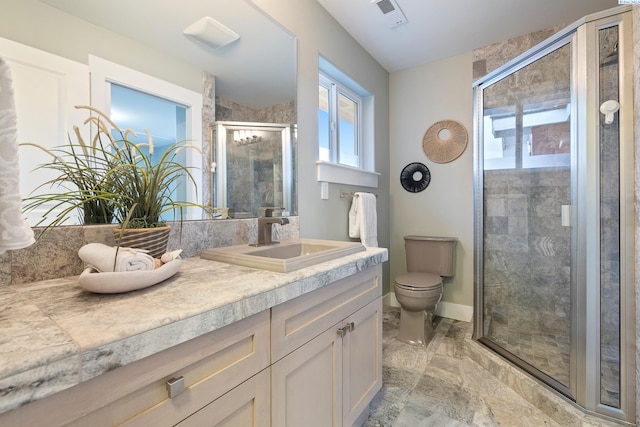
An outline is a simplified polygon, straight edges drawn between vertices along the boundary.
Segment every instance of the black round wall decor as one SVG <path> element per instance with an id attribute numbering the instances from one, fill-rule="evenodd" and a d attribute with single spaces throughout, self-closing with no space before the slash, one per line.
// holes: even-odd
<path id="1" fill-rule="evenodd" d="M 401 173 L 400 180 L 402 187 L 407 191 L 414 193 L 420 192 L 427 188 L 430 182 L 431 177 L 429 169 L 424 164 L 417 162 L 406 165 Z"/>

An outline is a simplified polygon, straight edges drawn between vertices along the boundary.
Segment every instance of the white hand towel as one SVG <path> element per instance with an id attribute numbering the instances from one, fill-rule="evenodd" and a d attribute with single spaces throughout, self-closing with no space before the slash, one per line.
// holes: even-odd
<path id="1" fill-rule="evenodd" d="M 112 247 L 99 243 L 90 243 L 81 247 L 78 252 L 79 257 L 87 264 L 87 267 L 91 267 L 100 272 L 116 272 L 139 271 L 145 271 L 154 270 L 155 266 L 153 257 L 137 249 Z"/>
<path id="2" fill-rule="evenodd" d="M 22 217 L 21 210 L 21 200 L 19 180 L 19 165 L 17 135 L 17 121 L 11 73 L 8 64 L 0 57 L 0 181 L 3 185 L 0 185 L 0 255 L 7 250 L 13 250 L 27 247 L 35 242 L 33 231 Z"/>
<path id="3" fill-rule="evenodd" d="M 376 198 L 374 194 L 361 192 L 354 193 L 354 195 L 349 213 L 349 236 L 352 238 L 360 238 L 362 243 L 366 247 L 378 247 L 377 234 L 377 223 Z"/>

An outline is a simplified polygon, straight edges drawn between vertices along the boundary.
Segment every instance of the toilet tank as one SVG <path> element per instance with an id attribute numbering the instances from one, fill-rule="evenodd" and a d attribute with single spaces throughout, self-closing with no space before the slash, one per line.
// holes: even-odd
<path id="1" fill-rule="evenodd" d="M 449 237 L 437 237 L 409 235 L 404 237 L 405 242 L 406 262 L 407 272 L 421 272 L 437 274 L 443 277 L 453 277 L 455 270 L 455 259 L 457 238 Z"/>

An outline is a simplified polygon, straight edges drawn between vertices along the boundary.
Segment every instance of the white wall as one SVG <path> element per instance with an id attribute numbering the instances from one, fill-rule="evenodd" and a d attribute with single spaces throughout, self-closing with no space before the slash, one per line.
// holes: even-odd
<path id="1" fill-rule="evenodd" d="M 390 157 L 391 227 L 390 261 L 391 279 L 405 271 L 404 245 L 403 236 L 410 234 L 458 237 L 456 273 L 454 277 L 445 280 L 443 302 L 458 305 L 470 312 L 473 302 L 473 128 L 472 55 L 468 52 L 448 59 L 392 73 L 390 77 Z M 439 120 L 455 120 L 464 125 L 468 133 L 468 145 L 464 153 L 453 162 L 440 164 L 429 161 L 422 149 L 422 139 L 427 129 Z M 409 193 L 402 188 L 399 178 L 403 167 L 412 162 L 420 162 L 425 164 L 431 172 L 431 184 L 421 193 Z"/>

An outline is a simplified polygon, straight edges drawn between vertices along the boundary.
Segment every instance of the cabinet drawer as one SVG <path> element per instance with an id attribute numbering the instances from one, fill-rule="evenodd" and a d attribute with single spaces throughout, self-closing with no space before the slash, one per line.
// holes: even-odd
<path id="1" fill-rule="evenodd" d="M 157 381 L 136 393 L 136 399 L 149 409 L 122 424 L 128 426 L 144 426 L 173 424 L 191 414 L 227 392 L 241 382 L 252 376 L 269 365 L 269 321 L 268 310 L 251 318 L 216 331 L 209 337 L 207 344 L 216 349 L 203 352 L 195 363 L 177 370 L 172 374 Z M 172 398 L 168 398 L 167 379 L 184 377 L 184 392 Z M 116 402 L 115 407 L 124 407 L 130 399 L 125 397 L 124 402 Z M 193 349 L 184 348 L 184 353 L 191 353 Z M 136 408 L 133 413 L 141 412 Z"/>
<path id="2" fill-rule="evenodd" d="M 272 363 L 280 359 L 302 345 L 381 295 L 382 269 L 381 264 L 346 278 L 272 308 L 271 352 L 272 356 Z"/>
<path id="3" fill-rule="evenodd" d="M 10 416 L 8 425 L 23 426 L 41 425 L 54 426 L 62 425 L 95 427 L 120 425 L 143 426 L 174 425 L 242 382 L 268 366 L 270 348 L 269 312 L 266 311 L 245 319 L 94 378 L 76 386 L 3 415 Z M 184 391 L 173 398 L 168 398 L 167 381 L 180 376 L 184 377 Z"/>
<path id="4" fill-rule="evenodd" d="M 266 369 L 238 386 L 178 424 L 177 427 L 200 427 L 205 426 L 228 427 L 236 426 L 249 427 L 270 427 L 270 369 Z"/>

